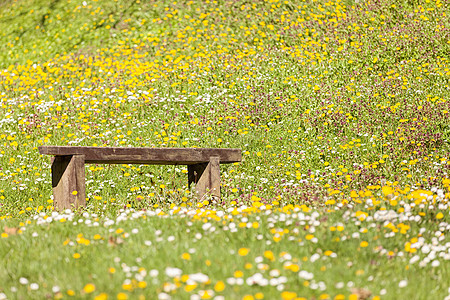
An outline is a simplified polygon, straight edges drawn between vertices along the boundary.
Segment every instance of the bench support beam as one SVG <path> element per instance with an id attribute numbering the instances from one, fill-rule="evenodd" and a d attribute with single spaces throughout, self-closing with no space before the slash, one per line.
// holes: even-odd
<path id="1" fill-rule="evenodd" d="M 71 209 L 86 205 L 85 192 L 85 155 L 68 155 L 66 156 L 55 156 L 52 160 L 52 181 L 54 204 L 56 210 L 61 211 L 68 208 Z"/>
<path id="2" fill-rule="evenodd" d="M 198 199 L 202 199 L 206 194 L 210 194 L 213 198 L 220 199 L 220 160 L 219 156 L 214 156 L 206 163 L 202 163 L 198 164 L 188 165 L 188 179 L 189 187 L 192 183 L 196 183 L 196 195 L 195 195 Z"/>

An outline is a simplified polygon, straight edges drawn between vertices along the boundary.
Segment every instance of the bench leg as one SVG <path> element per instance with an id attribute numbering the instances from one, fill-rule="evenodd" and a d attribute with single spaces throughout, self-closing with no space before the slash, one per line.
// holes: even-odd
<path id="1" fill-rule="evenodd" d="M 85 194 L 85 155 L 72 155 L 70 156 L 55 156 L 52 160 L 52 182 L 54 201 L 54 206 L 56 210 L 61 211 L 68 208 L 71 209 L 86 205 Z"/>
<path id="2" fill-rule="evenodd" d="M 217 199 L 220 199 L 220 161 L 218 156 L 210 157 L 210 161 L 207 163 L 196 164 L 192 165 L 188 165 L 188 177 L 189 187 L 191 183 L 196 183 L 196 197 L 201 200 L 205 194 L 210 193 L 210 195 Z"/>

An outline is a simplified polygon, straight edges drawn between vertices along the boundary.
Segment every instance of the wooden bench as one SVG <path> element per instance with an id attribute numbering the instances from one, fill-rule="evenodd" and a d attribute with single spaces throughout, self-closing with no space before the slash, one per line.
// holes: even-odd
<path id="1" fill-rule="evenodd" d="M 103 147 L 63 146 L 38 146 L 40 154 L 52 155 L 52 183 L 55 209 L 60 210 L 68 208 L 77 208 L 86 204 L 85 189 L 85 163 L 104 164 L 143 164 L 166 165 L 188 165 L 188 184 L 196 183 L 196 197 L 201 198 L 209 192 L 212 197 L 220 198 L 220 163 L 227 163 L 240 162 L 242 158 L 241 149 L 203 148 L 137 148 Z"/>

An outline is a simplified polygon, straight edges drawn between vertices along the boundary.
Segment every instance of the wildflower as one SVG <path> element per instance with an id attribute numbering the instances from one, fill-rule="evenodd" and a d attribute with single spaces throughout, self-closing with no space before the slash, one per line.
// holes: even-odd
<path id="1" fill-rule="evenodd" d="M 185 260 L 190 260 L 191 258 L 190 254 L 188 253 L 183 253 L 181 256 L 182 259 Z"/>
<path id="2" fill-rule="evenodd" d="M 94 284 L 89 283 L 85 285 L 83 289 L 84 292 L 88 294 L 89 294 L 95 291 L 95 289 L 96 289 Z"/>
<path id="3" fill-rule="evenodd" d="M 166 275 L 170 277 L 174 277 L 181 276 L 182 272 L 182 270 L 177 268 L 167 267 L 165 270 Z"/>
<path id="4" fill-rule="evenodd" d="M 401 289 L 402 288 L 406 287 L 408 283 L 407 280 L 401 280 L 398 285 Z"/>
<path id="5" fill-rule="evenodd" d="M 94 297 L 94 300 L 106 300 L 108 299 L 108 295 L 106 293 L 102 293 Z"/>
<path id="6" fill-rule="evenodd" d="M 223 281 L 219 281 L 215 284 L 214 289 L 216 292 L 220 292 L 224 290 L 225 289 L 225 285 Z"/>
<path id="7" fill-rule="evenodd" d="M 251 249 L 245 248 L 241 248 L 238 250 L 238 254 L 241 256 L 245 256 L 248 255 L 248 254 L 250 250 Z"/>
<path id="8" fill-rule="evenodd" d="M 122 292 L 120 293 L 118 293 L 117 296 L 117 300 L 126 300 L 128 299 L 128 295 Z"/>

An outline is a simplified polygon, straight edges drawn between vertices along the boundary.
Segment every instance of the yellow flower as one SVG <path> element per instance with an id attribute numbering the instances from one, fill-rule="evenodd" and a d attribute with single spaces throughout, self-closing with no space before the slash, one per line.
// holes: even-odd
<path id="1" fill-rule="evenodd" d="M 264 294 L 260 292 L 259 292 L 255 294 L 255 299 L 264 299 Z"/>
<path id="2" fill-rule="evenodd" d="M 188 253 L 183 253 L 181 256 L 182 259 L 185 260 L 190 260 L 191 258 L 190 254 Z"/>
<path id="3" fill-rule="evenodd" d="M 442 219 L 444 216 L 442 212 L 440 212 L 436 215 L 436 219 Z"/>
<path id="4" fill-rule="evenodd" d="M 216 292 L 220 292 L 224 290 L 225 289 L 225 285 L 223 281 L 219 281 L 215 284 L 214 288 Z"/>
<path id="5" fill-rule="evenodd" d="M 267 251 L 264 252 L 264 257 L 265 257 L 271 261 L 274 261 L 275 259 L 274 255 L 272 251 L 267 250 Z"/>
<path id="6" fill-rule="evenodd" d="M 73 256 L 74 259 L 77 259 L 81 257 L 82 256 L 78 253 L 74 253 Z"/>
<path id="7" fill-rule="evenodd" d="M 124 293 L 118 293 L 117 295 L 117 299 L 120 300 L 126 300 L 128 299 L 128 295 Z"/>
<path id="8" fill-rule="evenodd" d="M 98 295 L 93 299 L 96 300 L 105 300 L 109 297 L 108 296 L 106 293 L 102 293 Z"/>
<path id="9" fill-rule="evenodd" d="M 245 256 L 248 255 L 248 254 L 250 250 L 251 249 L 245 248 L 241 248 L 238 250 L 238 254 L 241 256 Z"/>
<path id="10" fill-rule="evenodd" d="M 356 294 L 352 294 L 349 296 L 349 300 L 358 300 L 358 295 Z"/>
<path id="11" fill-rule="evenodd" d="M 285 291 L 281 293 L 281 296 L 283 300 L 288 300 L 295 299 L 297 296 L 298 295 L 294 292 Z"/>
<path id="12" fill-rule="evenodd" d="M 360 247 L 364 247 L 363 248 L 368 246 L 368 242 L 367 241 L 363 241 L 360 243 Z"/>
<path id="13" fill-rule="evenodd" d="M 195 283 L 191 284 L 187 284 L 184 288 L 186 292 L 189 292 L 193 290 L 197 287 L 197 284 Z"/>
<path id="14" fill-rule="evenodd" d="M 72 195 L 77 195 L 79 193 L 76 191 L 74 191 L 73 190 Z"/>
<path id="15" fill-rule="evenodd" d="M 95 290 L 95 285 L 90 283 L 89 283 L 85 285 L 83 289 L 84 292 L 88 294 L 94 292 Z"/>
<path id="16" fill-rule="evenodd" d="M 243 272 L 239 270 L 238 270 L 234 272 L 234 277 L 239 278 L 243 276 Z"/>

